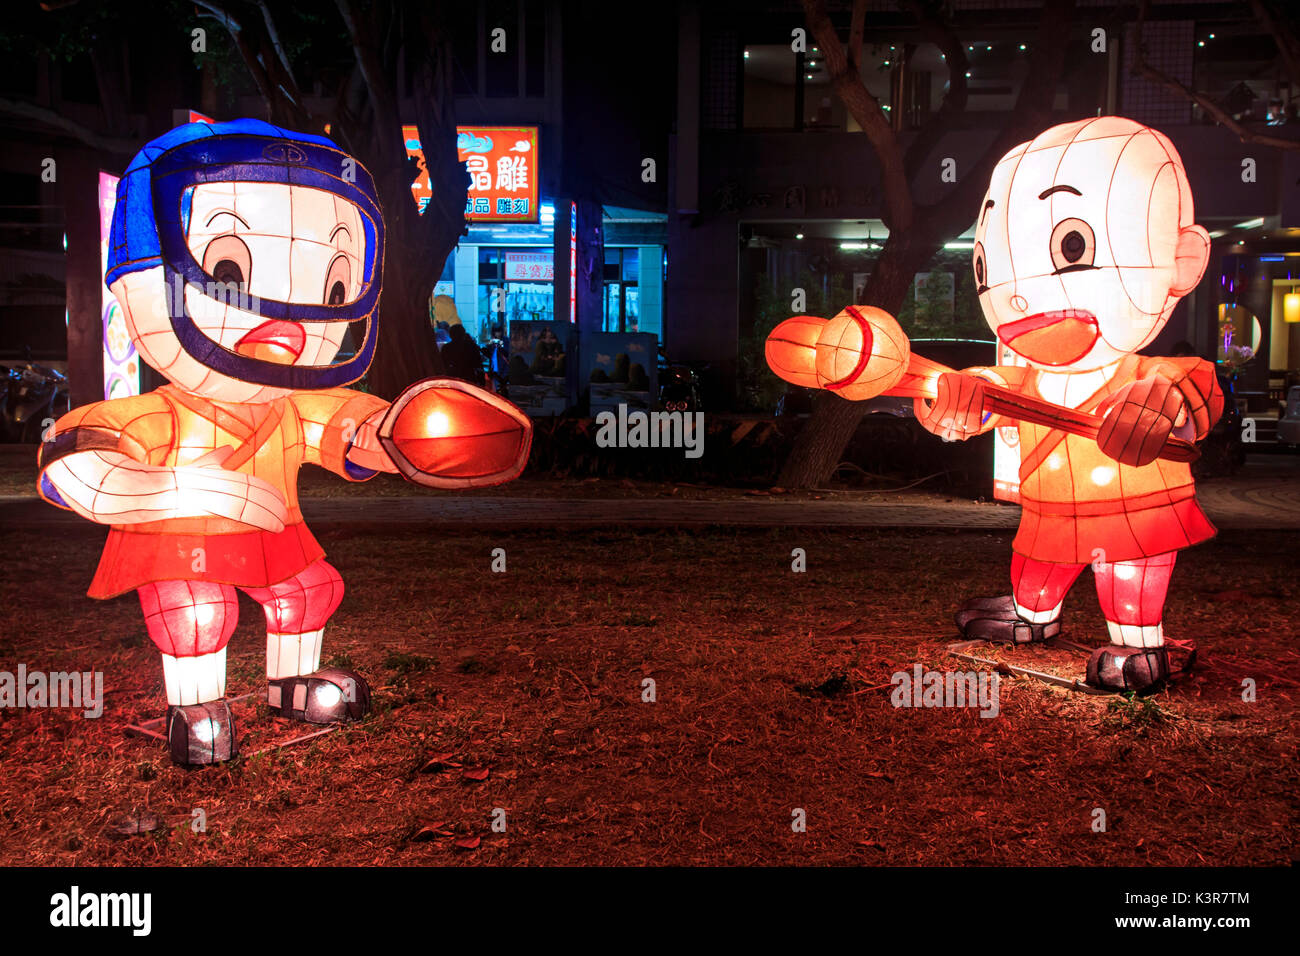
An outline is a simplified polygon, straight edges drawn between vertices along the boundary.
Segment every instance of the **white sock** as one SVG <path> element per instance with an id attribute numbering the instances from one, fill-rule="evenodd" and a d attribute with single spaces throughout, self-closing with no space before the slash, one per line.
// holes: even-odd
<path id="1" fill-rule="evenodd" d="M 226 647 L 216 652 L 194 656 L 175 657 L 166 653 L 162 654 L 166 692 L 169 705 L 186 705 L 216 701 L 225 696 L 226 674 Z"/>
<path id="2" fill-rule="evenodd" d="M 1107 628 L 1112 644 L 1123 646 L 1141 648 L 1152 648 L 1162 646 L 1164 642 L 1162 624 L 1146 625 L 1123 624 L 1107 621 Z"/>
<path id="3" fill-rule="evenodd" d="M 1023 620 L 1036 624 L 1044 624 L 1055 620 L 1059 618 L 1063 605 L 1063 601 L 1052 609 L 1040 611 L 1032 611 L 1020 605 L 1013 597 L 1013 601 L 1016 612 Z"/>
<path id="4" fill-rule="evenodd" d="M 322 643 L 323 628 L 300 634 L 285 634 L 267 633 L 267 679 L 273 679 L 306 675 L 319 669 Z"/>

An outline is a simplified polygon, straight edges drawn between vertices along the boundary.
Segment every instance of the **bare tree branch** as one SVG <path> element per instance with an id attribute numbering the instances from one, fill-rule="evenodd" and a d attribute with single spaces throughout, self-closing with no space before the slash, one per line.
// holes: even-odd
<path id="1" fill-rule="evenodd" d="M 282 44 L 268 5 L 262 0 L 257 0 L 257 5 L 261 11 L 269 40 L 278 57 L 284 74 L 289 80 L 295 93 L 300 94 L 300 90 L 295 79 L 292 68 Z M 294 99 L 300 101 L 301 97 L 296 95 Z"/>
<path id="2" fill-rule="evenodd" d="M 968 63 L 965 46 L 957 36 L 948 21 L 943 18 L 933 3 L 923 3 L 913 0 L 906 5 L 917 18 L 924 37 L 940 49 L 948 72 L 948 89 L 938 110 L 922 129 L 906 152 L 904 164 L 908 169 L 917 169 L 944 133 L 950 129 L 952 118 L 966 109 L 968 98 Z"/>
<path id="3" fill-rule="evenodd" d="M 348 30 L 359 74 L 369 94 L 370 117 L 382 119 L 400 117 L 396 85 L 396 56 L 385 57 L 382 52 L 380 34 L 387 33 L 391 24 L 379 23 L 379 5 L 372 6 L 352 0 L 336 0 L 336 5 Z M 383 169 L 399 169 L 407 159 L 399 128 L 371 125 L 369 151 Z"/>
<path id="4" fill-rule="evenodd" d="M 208 18 L 215 19 L 225 27 L 257 88 L 265 104 L 268 119 L 273 119 L 275 114 L 276 86 L 261 61 L 248 42 L 242 26 L 228 10 L 211 0 L 195 0 L 196 6 L 208 11 L 207 15 L 199 14 Z"/>
<path id="5" fill-rule="evenodd" d="M 883 217 L 890 230 L 904 231 L 912 225 L 913 205 L 900 146 L 896 134 L 875 97 L 866 89 L 857 65 L 851 62 L 828 14 L 823 0 L 802 0 L 807 22 L 823 53 L 832 85 L 866 135 L 880 162 L 885 208 Z"/>
<path id="6" fill-rule="evenodd" d="M 867 1 L 863 0 L 855 0 L 852 10 L 849 46 L 849 52 L 852 65 L 860 73 L 862 66 L 862 51 L 864 39 L 865 20 Z"/>
<path id="7" fill-rule="evenodd" d="M 34 120 L 58 129 L 93 148 L 117 155 L 132 155 L 138 150 L 139 144 L 135 138 L 119 138 L 106 136 L 57 112 L 37 104 L 0 97 L 0 112 L 15 116 Z"/>
<path id="8" fill-rule="evenodd" d="M 1251 6 L 1256 16 L 1276 42 L 1294 91 L 1300 91 L 1300 41 L 1289 23 L 1284 22 L 1272 5 L 1260 0 L 1251 0 Z"/>
<path id="9" fill-rule="evenodd" d="M 1150 0 L 1142 0 L 1135 30 L 1135 48 L 1131 73 L 1142 76 L 1152 82 L 1197 104 L 1220 125 L 1231 131 L 1243 142 L 1290 150 L 1300 150 L 1300 140 L 1290 140 L 1251 131 L 1236 120 L 1225 110 L 1206 95 L 1191 88 L 1146 62 L 1142 44 L 1144 24 Z"/>
<path id="10" fill-rule="evenodd" d="M 984 193 L 995 166 L 1009 149 L 1041 132 L 1050 121 L 1052 107 L 1063 72 L 1075 8 L 1075 0 L 1046 0 L 1030 58 L 1029 69 L 1008 120 L 975 166 L 961 177 L 956 188 L 943 200 L 925 208 L 925 218 L 936 243 L 967 228 L 976 218 L 977 206 Z"/>

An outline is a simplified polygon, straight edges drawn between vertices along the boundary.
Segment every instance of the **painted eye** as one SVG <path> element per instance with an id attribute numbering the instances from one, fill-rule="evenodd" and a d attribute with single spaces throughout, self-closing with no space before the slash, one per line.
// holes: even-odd
<path id="1" fill-rule="evenodd" d="M 350 299 L 351 277 L 351 262 L 346 256 L 339 255 L 332 261 L 328 270 L 324 286 L 324 300 L 327 305 L 342 305 Z"/>
<path id="2" fill-rule="evenodd" d="M 228 234 L 214 238 L 207 246 L 204 255 L 203 268 L 217 283 L 245 288 L 251 280 L 251 255 L 245 243 L 235 235 Z"/>
<path id="3" fill-rule="evenodd" d="M 973 266 L 978 295 L 988 290 L 987 268 L 984 249 L 981 243 L 977 241 L 974 248 Z"/>
<path id="4" fill-rule="evenodd" d="M 1050 241 L 1050 251 L 1057 274 L 1082 269 L 1095 268 L 1094 263 L 1096 249 L 1094 232 L 1090 226 L 1081 219 L 1071 218 L 1062 221 L 1055 226 Z"/>

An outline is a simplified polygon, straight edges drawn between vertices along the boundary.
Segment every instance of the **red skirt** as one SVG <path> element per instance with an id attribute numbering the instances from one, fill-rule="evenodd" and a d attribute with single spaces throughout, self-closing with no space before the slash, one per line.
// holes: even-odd
<path id="1" fill-rule="evenodd" d="M 1189 487 L 1171 492 L 1162 492 L 1136 499 L 1102 502 L 1048 503 L 1022 500 L 1022 514 L 1018 532 L 1013 542 L 1013 550 L 1030 559 L 1046 562 L 1070 564 L 1089 564 L 1098 557 L 1107 562 L 1128 561 L 1187 548 L 1213 537 L 1217 531 L 1203 512 Z"/>
<path id="2" fill-rule="evenodd" d="M 176 580 L 198 580 L 241 587 L 266 587 L 290 578 L 324 556 L 324 552 L 304 523 L 288 524 L 282 532 L 253 531 L 218 534 L 134 531 L 124 526 L 111 526 L 102 557 L 87 596 L 99 599 L 111 598 L 153 582 Z"/>

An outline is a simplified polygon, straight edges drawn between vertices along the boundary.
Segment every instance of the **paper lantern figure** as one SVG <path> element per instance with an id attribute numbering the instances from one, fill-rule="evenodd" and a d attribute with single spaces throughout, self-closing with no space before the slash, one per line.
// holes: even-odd
<path id="1" fill-rule="evenodd" d="M 1111 644 L 1093 651 L 1086 671 L 1089 684 L 1111 690 L 1150 690 L 1170 676 L 1161 618 L 1176 553 L 1216 533 L 1197 503 L 1189 463 L 1197 455 L 1192 443 L 1204 437 L 1222 413 L 1223 401 L 1211 363 L 1200 359 L 1147 357 L 1136 354 L 1155 339 L 1178 301 L 1198 284 L 1208 261 L 1209 235 L 1194 222 L 1192 196 L 1180 157 L 1165 135 L 1122 117 L 1100 117 L 1054 127 L 1012 150 L 999 162 L 979 212 L 973 266 L 981 307 L 999 340 L 1028 364 L 952 371 L 905 353 L 883 357 L 904 371 L 891 393 L 913 396 L 918 421 L 944 439 L 963 439 L 999 427 L 1015 427 L 1020 435 L 1022 519 L 1013 544 L 1012 595 L 970 600 L 957 613 L 957 624 L 969 638 L 1018 643 L 1047 640 L 1059 633 L 1063 598 L 1085 566 L 1091 565 Z M 845 338 L 832 324 L 800 317 L 779 325 L 768 344 L 769 363 L 783 378 L 822 387 L 849 362 L 838 355 L 831 368 L 819 354 Z M 834 381 L 843 395 L 854 385 L 852 376 Z M 863 362 L 863 375 L 880 377 L 872 362 Z"/>
<path id="2" fill-rule="evenodd" d="M 343 387 L 364 375 L 375 352 L 385 228 L 371 175 L 325 137 L 294 133 L 254 120 L 180 126 L 148 144 L 131 162 L 118 187 L 105 281 L 123 307 L 128 331 L 142 358 L 169 380 L 154 392 L 82 406 L 60 419 L 39 455 L 39 492 L 49 502 L 111 527 L 89 596 L 102 599 L 137 590 L 149 635 L 162 654 L 171 757 L 181 764 L 207 764 L 235 756 L 238 736 L 226 698 L 225 649 L 236 624 L 238 588 L 262 605 L 267 623 L 267 702 L 279 715 L 319 723 L 360 718 L 369 709 L 369 688 L 359 673 L 320 666 L 324 627 L 343 597 L 343 582 L 304 523 L 296 493 L 296 475 L 303 462 L 319 465 L 350 481 L 364 481 L 383 470 L 432 487 L 467 487 L 511 480 L 525 465 L 531 440 L 530 421 L 509 402 L 460 381 L 435 379 L 413 384 L 393 403 Z"/>

